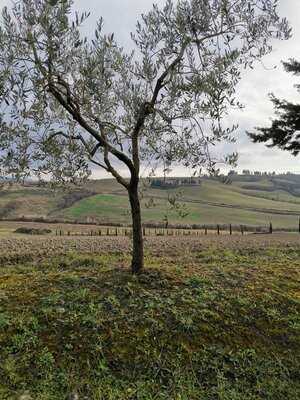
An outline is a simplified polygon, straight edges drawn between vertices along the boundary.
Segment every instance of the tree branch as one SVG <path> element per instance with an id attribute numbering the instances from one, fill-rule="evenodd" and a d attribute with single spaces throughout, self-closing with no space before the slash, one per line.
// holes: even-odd
<path id="1" fill-rule="evenodd" d="M 133 163 L 129 157 L 124 153 L 120 151 L 114 147 L 101 135 L 92 127 L 88 123 L 82 116 L 80 112 L 79 104 L 75 102 L 69 95 L 71 92 L 68 84 L 62 78 L 58 77 L 58 83 L 62 86 L 66 88 L 67 92 L 67 101 L 64 97 L 54 83 L 40 60 L 36 49 L 34 43 L 34 38 L 30 37 L 29 43 L 32 49 L 36 65 L 48 83 L 48 90 L 56 99 L 67 112 L 72 116 L 74 120 L 78 122 L 80 126 L 86 130 L 93 137 L 98 141 L 100 147 L 102 147 L 108 152 L 112 154 L 126 165 L 132 174 L 136 173 L 135 172 L 135 168 Z M 112 168 L 117 175 L 119 175 L 116 171 Z M 119 176 L 122 181 L 123 178 Z M 127 186 L 126 180 L 122 184 L 125 182 Z M 68 101 L 69 98 L 70 104 Z"/>
<path id="2" fill-rule="evenodd" d="M 91 162 L 96 165 L 99 166 L 108 172 L 110 172 L 106 166 L 99 162 L 93 159 L 90 159 L 90 163 Z"/>
<path id="3" fill-rule="evenodd" d="M 132 173 L 134 170 L 134 166 L 132 162 L 128 156 L 115 148 L 109 143 L 100 135 L 99 135 L 98 131 L 91 127 L 81 115 L 80 112 L 69 105 L 59 91 L 51 81 L 48 86 L 49 90 L 58 101 L 72 116 L 74 120 L 78 122 L 81 127 L 82 127 L 94 137 L 98 142 L 100 147 L 102 147 L 112 154 L 126 165 Z"/>
<path id="4" fill-rule="evenodd" d="M 181 60 L 182 59 L 187 46 L 189 41 L 186 41 L 182 46 L 180 51 L 178 55 L 173 61 L 165 70 L 158 79 L 157 81 L 150 104 L 151 104 L 151 107 L 154 107 L 156 103 L 160 90 L 163 88 L 165 79 L 168 75 L 177 65 Z"/>
<path id="5" fill-rule="evenodd" d="M 129 188 L 129 184 L 126 181 L 114 168 L 111 163 L 109 159 L 109 154 L 108 147 L 106 146 L 104 146 L 104 161 L 107 167 L 107 171 L 111 173 L 121 185 L 122 185 L 127 189 Z M 101 134 L 103 138 L 104 141 L 107 142 L 106 140 L 106 136 L 103 127 L 101 130 Z"/>

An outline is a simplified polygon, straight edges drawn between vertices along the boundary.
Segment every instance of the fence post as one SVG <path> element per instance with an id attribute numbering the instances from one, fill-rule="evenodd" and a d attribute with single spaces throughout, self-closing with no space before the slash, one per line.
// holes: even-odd
<path id="1" fill-rule="evenodd" d="M 207 235 L 207 227 L 205 225 L 204 230 L 205 228 L 205 235 Z"/>
<path id="2" fill-rule="evenodd" d="M 230 233 L 231 236 L 232 234 L 232 225 L 231 223 L 229 227 Z"/>
<path id="3" fill-rule="evenodd" d="M 241 234 L 244 235 L 244 229 L 243 225 L 240 226 L 241 230 Z"/>
<path id="4" fill-rule="evenodd" d="M 220 235 L 220 227 L 221 226 L 217 225 L 217 234 Z"/>
<path id="5" fill-rule="evenodd" d="M 273 229 L 272 222 L 270 222 L 269 231 L 270 235 L 271 234 L 273 233 Z"/>

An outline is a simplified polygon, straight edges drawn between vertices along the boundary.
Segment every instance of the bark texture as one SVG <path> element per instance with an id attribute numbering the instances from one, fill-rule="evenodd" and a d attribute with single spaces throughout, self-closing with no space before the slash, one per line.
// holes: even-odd
<path id="1" fill-rule="evenodd" d="M 132 218 L 133 240 L 132 262 L 131 267 L 133 275 L 142 271 L 144 266 L 144 259 L 143 236 L 142 228 L 141 211 L 141 207 L 138 192 L 137 185 L 130 188 L 129 191 L 129 197 L 130 201 Z"/>

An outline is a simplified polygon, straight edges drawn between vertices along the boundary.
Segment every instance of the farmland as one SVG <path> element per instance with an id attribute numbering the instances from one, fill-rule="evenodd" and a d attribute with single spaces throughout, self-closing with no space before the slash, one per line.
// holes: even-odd
<path id="1" fill-rule="evenodd" d="M 283 228 L 296 229 L 298 225 L 298 217 L 300 213 L 300 187 L 298 175 L 272 177 L 252 176 L 250 181 L 246 176 L 234 176 L 230 185 L 213 179 L 204 179 L 200 186 L 171 188 L 166 189 L 150 187 L 146 185 L 142 201 L 142 215 L 144 223 L 162 223 L 166 215 L 170 223 L 177 224 L 241 224 L 257 226 L 261 225 L 266 226 L 271 221 L 276 228 Z M 52 191 L 46 188 L 32 187 L 2 190 L 0 198 L 0 213 L 5 218 L 19 217 L 23 216 L 30 217 L 60 218 L 72 221 L 85 221 L 90 219 L 105 223 L 130 223 L 130 215 L 127 195 L 120 185 L 110 179 L 99 181 L 90 181 L 83 187 L 70 192 L 62 191 Z M 179 203 L 186 205 L 187 214 L 184 219 L 170 207 L 167 201 L 168 196 L 174 196 L 180 192 Z"/>
<path id="2" fill-rule="evenodd" d="M 132 276 L 129 271 L 131 241 L 124 237 L 36 237 L 11 234 L 0 238 L 0 398 L 57 400 L 73 398 L 103 400 L 151 399 L 166 400 L 232 399 L 249 400 L 259 399 L 294 400 L 300 396 L 299 375 L 300 344 L 299 323 L 300 240 L 297 234 L 205 236 L 184 238 L 146 237 L 146 270 L 138 276 Z"/>

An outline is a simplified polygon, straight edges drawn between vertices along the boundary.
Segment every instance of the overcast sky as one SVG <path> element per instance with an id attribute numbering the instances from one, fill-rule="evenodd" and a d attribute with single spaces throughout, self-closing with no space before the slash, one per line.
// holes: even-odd
<path id="1" fill-rule="evenodd" d="M 283 151 L 267 148 L 263 145 L 251 143 L 245 133 L 246 130 L 251 130 L 256 126 L 268 126 L 274 114 L 272 104 L 268 98 L 268 93 L 273 92 L 276 96 L 294 101 L 300 101 L 300 97 L 294 87 L 298 79 L 284 71 L 280 61 L 294 57 L 299 58 L 300 34 L 300 0 L 279 0 L 280 15 L 288 18 L 293 30 L 293 37 L 288 41 L 274 41 L 272 53 L 263 59 L 263 63 L 256 64 L 254 70 L 247 71 L 237 89 L 239 100 L 245 105 L 245 109 L 231 115 L 232 123 L 239 123 L 239 129 L 236 135 L 238 141 L 231 150 L 237 150 L 240 156 L 238 170 L 246 168 L 252 170 L 256 169 L 270 171 L 275 170 L 279 172 L 291 171 L 300 173 L 300 156 L 296 158 Z M 126 47 L 130 47 L 130 32 L 134 31 L 136 21 L 140 14 L 149 10 L 153 3 L 164 4 L 166 0 L 75 0 L 75 8 L 80 11 L 86 10 L 91 12 L 91 16 L 85 28 L 87 32 L 93 32 L 96 22 L 100 16 L 104 16 L 105 31 L 114 32 L 119 43 Z M 10 0 L 0 0 L 0 6 L 12 4 Z M 185 174 L 189 172 L 181 169 L 174 171 L 174 174 Z M 222 154 L 222 147 L 217 150 Z"/>

